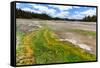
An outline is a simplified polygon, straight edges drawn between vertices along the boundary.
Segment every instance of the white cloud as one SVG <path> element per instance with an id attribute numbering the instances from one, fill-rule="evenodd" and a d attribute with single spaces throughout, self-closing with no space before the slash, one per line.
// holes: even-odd
<path id="1" fill-rule="evenodd" d="M 38 11 L 42 12 L 40 13 L 45 13 L 48 9 L 48 7 L 40 5 L 41 4 L 28 4 L 30 5 L 34 8 L 39 10 Z"/>
<path id="2" fill-rule="evenodd" d="M 96 9 L 89 9 L 80 13 L 81 14 L 82 14 L 86 16 L 91 16 L 96 15 Z"/>
<path id="3" fill-rule="evenodd" d="M 78 6 L 73 6 L 73 8 L 81 8 Z"/>
<path id="4" fill-rule="evenodd" d="M 62 11 L 65 10 L 72 9 L 72 6 L 65 6 L 53 5 L 49 5 L 47 6 L 38 4 L 28 4 L 31 5 L 33 8 L 34 9 L 30 8 L 26 7 L 28 8 L 22 8 L 22 10 L 27 11 L 28 11 L 41 14 L 42 13 L 46 14 L 53 17 L 66 18 L 68 16 L 69 12 L 67 11 Z M 53 8 L 58 8 L 60 11 L 58 14 L 56 9 Z M 52 8 L 48 8 L 48 6 L 54 7 Z M 37 9 L 37 10 L 36 11 L 36 9 Z"/>
<path id="5" fill-rule="evenodd" d="M 67 18 L 69 14 L 69 12 L 61 12 L 57 14 L 56 13 L 55 17 L 63 18 Z"/>
<path id="6" fill-rule="evenodd" d="M 54 17 L 56 13 L 56 10 L 52 9 L 48 9 L 47 11 L 46 9 L 46 14 L 50 15 L 50 16 Z"/>
<path id="7" fill-rule="evenodd" d="M 16 5 L 20 5 L 22 3 L 16 3 Z"/>
<path id="8" fill-rule="evenodd" d="M 80 19 L 84 18 L 84 15 L 79 14 L 76 14 L 71 16 L 67 17 L 70 19 Z"/>
<path id="9" fill-rule="evenodd" d="M 56 10 L 54 9 L 50 9 L 46 6 L 45 5 L 41 5 L 37 4 L 39 5 L 33 4 L 29 4 L 34 8 L 39 10 L 37 11 L 41 11 L 39 12 L 47 14 L 49 15 L 53 17 L 54 17 L 54 16 L 56 12 Z"/>
<path id="10" fill-rule="evenodd" d="M 31 8 L 22 8 L 22 10 L 24 10 L 24 11 L 29 11 L 30 12 L 38 13 L 38 14 L 44 13 L 49 15 L 53 17 L 53 18 L 56 12 L 56 10 L 55 9 L 48 9 L 48 7 L 45 6 L 41 6 L 41 5 L 35 5 L 35 4 L 32 4 L 33 7 L 34 7 L 32 10 Z M 35 10 L 35 9 L 38 9 L 38 10 Z M 34 9 L 34 8 L 36 8 Z M 34 5 L 34 6 L 33 5 Z"/>
<path id="11" fill-rule="evenodd" d="M 35 9 L 26 8 L 22 8 L 22 10 L 30 12 L 38 13 L 41 14 L 41 12 L 39 11 L 33 10 Z"/>
<path id="12" fill-rule="evenodd" d="M 24 8 L 20 10 L 28 11 L 32 12 L 33 10 L 29 8 Z"/>
<path id="13" fill-rule="evenodd" d="M 72 6 L 68 6 L 60 5 L 48 5 L 51 7 L 58 8 L 60 11 L 72 9 Z"/>
<path id="14" fill-rule="evenodd" d="M 33 8 L 35 8 L 39 10 L 43 13 L 47 13 L 47 14 L 51 15 L 55 14 L 57 10 L 55 9 L 54 8 L 56 8 L 60 10 L 62 12 L 58 14 L 64 15 L 63 14 L 63 10 L 67 10 L 72 9 L 72 6 L 68 6 L 56 5 L 49 5 L 47 6 L 38 4 L 39 5 L 33 4 L 29 4 L 33 6 Z M 53 7 L 53 8 L 48 8 L 48 6 Z M 66 11 L 66 13 L 67 13 L 67 12 Z"/>
<path id="15" fill-rule="evenodd" d="M 89 9 L 81 12 L 77 11 L 76 10 L 75 14 L 70 16 L 69 18 L 72 19 L 81 19 L 85 17 L 86 16 L 91 16 L 96 15 L 96 9 L 95 8 L 93 9 Z"/>
<path id="16" fill-rule="evenodd" d="M 35 5 L 32 7 L 40 10 L 40 11 L 44 11 L 48 10 L 48 7 L 40 5 Z"/>
<path id="17" fill-rule="evenodd" d="M 73 13 L 77 14 L 80 12 L 76 11 Z"/>

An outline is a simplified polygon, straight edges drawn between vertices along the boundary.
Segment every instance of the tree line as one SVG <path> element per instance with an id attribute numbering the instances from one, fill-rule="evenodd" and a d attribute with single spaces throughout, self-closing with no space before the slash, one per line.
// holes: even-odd
<path id="1" fill-rule="evenodd" d="M 96 22 L 97 18 L 96 15 L 92 15 L 94 16 L 85 16 L 83 19 L 83 21 L 92 22 Z"/>
<path id="2" fill-rule="evenodd" d="M 64 18 L 60 18 L 56 17 L 54 18 L 46 14 L 39 14 L 27 11 L 24 11 L 20 9 L 16 9 L 16 18 L 25 18 L 30 19 L 34 18 L 48 20 L 61 20 L 74 21 L 82 21 L 95 22 L 96 20 L 96 16 L 95 15 L 93 16 L 87 16 L 80 20 L 81 19 L 72 19 Z"/>

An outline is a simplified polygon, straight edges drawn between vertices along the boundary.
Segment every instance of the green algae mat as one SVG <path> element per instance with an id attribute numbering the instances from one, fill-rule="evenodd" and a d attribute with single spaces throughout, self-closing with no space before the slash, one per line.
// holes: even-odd
<path id="1" fill-rule="evenodd" d="M 58 63 L 76 62 L 90 61 L 94 61 L 96 60 L 96 56 L 92 54 L 91 54 L 69 42 L 66 41 L 66 42 L 59 41 L 59 39 L 55 33 L 47 27 L 42 28 L 37 30 L 35 30 L 26 34 L 21 32 L 22 31 L 17 31 L 16 35 L 17 34 L 18 41 L 17 39 L 18 43 L 16 46 L 16 64 L 19 65 L 23 65 L 38 64 L 43 64 Z"/>

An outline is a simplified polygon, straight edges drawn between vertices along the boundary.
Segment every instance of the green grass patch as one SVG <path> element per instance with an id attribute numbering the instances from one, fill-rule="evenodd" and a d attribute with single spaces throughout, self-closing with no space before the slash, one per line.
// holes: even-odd
<path id="1" fill-rule="evenodd" d="M 70 62 L 74 62 L 87 61 L 92 61 L 96 60 L 96 56 L 87 52 L 84 50 L 78 47 L 75 47 L 75 45 L 69 42 L 64 43 L 64 42 L 59 41 L 59 39 L 54 33 L 54 32 L 47 27 L 43 27 L 45 28 L 42 28 L 35 32 L 32 32 L 24 36 L 24 40 L 26 37 L 26 39 L 30 39 L 26 41 L 25 39 L 24 42 L 30 41 L 28 42 L 30 42 L 28 46 L 30 46 L 32 48 L 33 54 L 34 60 L 35 62 L 31 64 L 41 64 L 56 63 Z M 20 45 L 17 50 L 18 50 L 18 53 L 21 52 L 19 53 L 23 55 L 23 53 L 20 53 L 23 51 L 23 47 L 20 46 L 22 45 Z"/>

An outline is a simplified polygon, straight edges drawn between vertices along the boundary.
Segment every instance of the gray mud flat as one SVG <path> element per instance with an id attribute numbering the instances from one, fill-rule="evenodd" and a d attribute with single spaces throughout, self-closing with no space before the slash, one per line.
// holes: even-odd
<path id="1" fill-rule="evenodd" d="M 81 30 L 88 31 L 96 33 L 96 22 L 86 22 L 72 21 L 62 21 L 58 20 L 60 21 L 54 20 L 45 20 L 31 19 L 18 19 L 17 18 L 16 23 L 18 29 L 16 30 L 21 30 L 23 32 L 30 32 L 39 28 L 44 27 L 42 26 L 47 26 L 53 30 L 51 31 L 55 31 L 53 32 L 58 36 L 60 41 L 68 41 L 83 49 L 84 49 L 89 52 L 93 54 L 96 54 L 96 36 L 86 35 L 83 34 L 78 32 L 72 31 L 69 30 Z"/>

